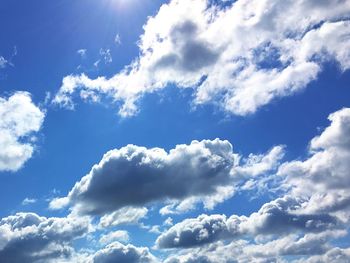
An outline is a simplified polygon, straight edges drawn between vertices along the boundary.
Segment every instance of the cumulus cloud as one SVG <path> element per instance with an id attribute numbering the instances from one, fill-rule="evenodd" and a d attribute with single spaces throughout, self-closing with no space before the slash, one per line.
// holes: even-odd
<path id="1" fill-rule="evenodd" d="M 349 248 L 340 248 L 334 247 L 334 242 L 340 238 L 348 237 L 349 207 L 349 182 L 348 177 L 350 169 L 348 160 L 350 160 L 350 109 L 344 108 L 329 115 L 330 125 L 310 141 L 309 148 L 309 155 L 305 158 L 283 163 L 277 168 L 281 193 L 283 196 L 264 204 L 259 211 L 253 213 L 249 216 L 202 215 L 197 218 L 188 219 L 176 224 L 161 234 L 155 244 L 160 248 L 188 248 L 185 250 L 178 250 L 177 254 L 168 258 L 166 262 L 182 263 L 195 262 L 231 262 L 232 257 L 238 262 L 348 262 L 349 254 Z M 298 256 L 299 259 L 292 260 L 287 256 Z"/>
<path id="2" fill-rule="evenodd" d="M 48 218 L 39 216 L 33 213 L 18 213 L 14 215 L 2 218 L 0 222 L 0 262 L 49 262 L 54 259 L 66 259 L 70 257 L 73 252 L 73 248 L 69 245 L 71 241 L 86 234 L 89 230 L 90 226 L 89 220 L 83 217 L 77 218 Z"/>
<path id="3" fill-rule="evenodd" d="M 339 224 L 336 218 L 326 214 L 296 214 L 292 212 L 293 207 L 298 206 L 297 200 L 285 197 L 277 199 L 263 205 L 259 211 L 252 213 L 249 217 L 233 215 L 227 219 L 225 215 L 202 215 L 197 218 L 187 219 L 175 225 L 160 235 L 156 241 L 157 247 L 164 248 L 191 247 L 226 239 L 242 238 L 245 236 L 256 237 L 260 235 L 276 235 L 280 236 L 288 234 L 293 231 L 306 232 L 320 232 L 334 228 Z"/>
<path id="4" fill-rule="evenodd" d="M 195 204 L 202 202 L 205 208 L 209 209 L 233 196 L 235 183 L 245 177 L 235 175 L 235 168 L 241 164 L 238 155 L 233 153 L 232 145 L 228 141 L 216 139 L 214 140 L 193 141 L 188 145 L 178 145 L 168 152 L 160 148 L 153 148 L 149 149 L 133 145 L 129 145 L 120 149 L 112 150 L 105 154 L 100 163 L 94 166 L 91 171 L 76 184 L 66 197 L 55 199 L 51 202 L 50 207 L 56 209 L 68 205 L 73 206 L 75 210 L 85 214 L 98 215 L 107 215 L 103 217 L 101 223 L 108 225 L 107 221 L 111 222 L 116 218 L 122 218 L 126 216 L 128 211 L 112 213 L 125 207 L 142 207 L 153 202 L 160 202 L 171 203 L 159 211 L 163 214 L 183 212 L 193 208 Z M 248 167 L 256 167 L 254 175 L 267 171 L 268 167 L 272 169 L 275 165 L 270 158 L 260 157 L 255 160 L 243 165 L 247 175 Z M 281 156 L 281 150 L 273 150 L 266 155 L 275 156 L 277 151 Z M 271 157 L 277 162 L 281 158 Z M 259 165 L 260 161 L 269 164 Z"/>
<path id="5" fill-rule="evenodd" d="M 32 102 L 29 92 L 17 92 L 7 98 L 0 97 L 0 171 L 16 171 L 21 168 L 28 159 L 30 159 L 34 151 L 35 145 L 35 137 L 32 136 L 40 130 L 46 113 Z"/>
<path id="6" fill-rule="evenodd" d="M 349 37 L 350 25 L 347 19 L 350 11 L 350 5 L 348 1 L 333 0 L 329 1 L 289 0 L 270 1 L 248 0 L 239 0 L 224 6 L 215 1 L 199 0 L 173 0 L 166 4 L 162 5 L 157 14 L 149 18 L 144 27 L 144 32 L 139 41 L 140 56 L 123 70 L 110 78 L 102 77 L 91 79 L 86 74 L 66 76 L 53 102 L 62 106 L 73 107 L 73 97 L 77 93 L 85 99 L 96 101 L 102 96 L 107 96 L 121 104 L 119 112 L 120 116 L 131 116 L 138 112 L 137 102 L 144 94 L 156 92 L 164 88 L 169 84 L 174 84 L 180 88 L 192 88 L 194 93 L 194 105 L 211 103 L 220 107 L 226 112 L 239 115 L 251 114 L 276 98 L 290 95 L 305 88 L 311 81 L 316 79 L 325 61 L 336 60 L 343 72 L 350 67 Z"/>
<path id="7" fill-rule="evenodd" d="M 214 215 L 210 216 L 206 215 L 202 215 L 197 218 L 191 219 L 186 219 L 182 222 L 172 227 L 160 236 L 157 240 L 157 246 L 163 248 L 190 247 L 204 244 L 229 237 L 230 235 L 226 223 L 227 220 L 225 215 Z"/>
<path id="8" fill-rule="evenodd" d="M 159 261 L 149 252 L 148 248 L 140 247 L 136 247 L 132 245 L 128 244 L 129 245 L 124 245 L 118 242 L 115 242 L 108 245 L 103 249 L 100 250 L 93 255 L 92 263 L 107 263 L 112 262 L 135 263 L 155 263 Z"/>
<path id="9" fill-rule="evenodd" d="M 331 124 L 318 136 L 312 139 L 309 148 L 310 156 L 304 160 L 293 161 L 285 163 L 279 168 L 278 174 L 286 178 L 284 184 L 285 188 L 290 188 L 293 195 L 302 197 L 307 200 L 300 208 L 301 211 L 319 212 L 324 213 L 342 211 L 349 211 L 350 199 L 349 189 L 350 185 L 348 178 L 350 167 L 348 160 L 350 160 L 350 142 L 349 138 L 350 132 L 350 108 L 345 108 L 333 113 L 329 117 Z"/>
<path id="10" fill-rule="evenodd" d="M 235 241 L 228 243 L 219 242 L 206 247 L 196 248 L 183 251 L 175 255 L 169 257 L 163 262 L 168 263 L 233 263 L 231 262 L 240 263 L 252 262 L 267 263 L 283 263 L 290 262 L 294 263 L 309 262 L 311 263 L 328 262 L 334 263 L 339 262 L 343 263 L 348 262 L 349 252 L 349 248 L 335 248 L 326 240 L 341 235 L 327 232 L 320 234 L 306 234 L 305 236 L 299 237 L 292 235 L 271 241 L 264 244 L 252 244 L 247 241 Z"/>
<path id="11" fill-rule="evenodd" d="M 300 260 L 297 260 L 294 262 L 299 263 L 303 263 L 301 262 L 310 263 L 326 262 L 329 263 L 345 263 L 349 262 L 350 254 L 350 248 L 340 248 L 336 247 L 332 249 L 331 249 L 324 254 L 322 255 L 316 255 L 309 258 L 304 258 Z"/>
<path id="12" fill-rule="evenodd" d="M 100 163 L 93 167 L 90 173 L 77 182 L 66 198 L 70 204 L 75 206 L 81 212 L 91 214 L 100 214 L 109 213 L 127 206 L 142 206 L 151 202 L 172 199 L 182 200 L 188 197 L 215 194 L 218 186 L 223 186 L 231 180 L 231 171 L 235 162 L 231 144 L 227 141 L 215 140 L 194 141 L 189 145 L 178 145 L 168 152 L 160 148 L 149 149 L 132 145 L 110 151 L 104 155 Z M 52 201 L 54 205 L 62 199 Z"/>

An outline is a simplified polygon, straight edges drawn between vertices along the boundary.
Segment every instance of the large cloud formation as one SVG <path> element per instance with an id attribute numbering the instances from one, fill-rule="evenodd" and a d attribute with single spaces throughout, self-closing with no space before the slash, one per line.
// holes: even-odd
<path id="1" fill-rule="evenodd" d="M 101 77 L 92 80 L 86 74 L 66 76 L 53 102 L 68 107 L 73 107 L 73 97 L 76 92 L 85 100 L 97 101 L 103 96 L 107 96 L 122 104 L 118 113 L 122 116 L 134 115 L 138 111 L 137 102 L 144 94 L 158 91 L 172 83 L 181 88 L 192 88 L 195 96 L 194 104 L 210 103 L 218 105 L 226 112 L 239 115 L 246 115 L 254 112 L 275 98 L 290 95 L 305 88 L 311 81 L 316 79 L 325 61 L 336 60 L 342 72 L 350 67 L 349 37 L 350 27 L 348 16 L 350 9 L 349 1 L 332 0 L 328 1 L 292 0 L 265 1 L 255 0 L 238 0 L 229 5 L 224 5 L 219 1 L 197 0 L 173 0 L 162 6 L 154 17 L 150 17 L 144 27 L 144 32 L 139 41 L 140 56 L 124 69 L 111 78 Z"/>
<path id="2" fill-rule="evenodd" d="M 197 202 L 202 201 L 207 208 L 212 208 L 215 204 L 223 201 L 232 196 L 234 191 L 234 181 L 246 177 L 244 172 L 235 171 L 239 158 L 233 151 L 232 146 L 228 141 L 216 139 L 214 140 L 193 141 L 188 145 L 178 145 L 168 152 L 159 148 L 149 149 L 132 145 L 110 151 L 104 155 L 100 163 L 94 166 L 91 171 L 76 184 L 66 197 L 56 199 L 51 202 L 51 208 L 59 208 L 69 203 L 79 212 L 92 215 L 104 215 L 125 207 L 140 207 L 155 202 L 172 202 L 173 206 L 178 204 L 178 209 L 185 209 Z M 266 154 L 271 158 L 258 158 L 254 161 L 250 160 L 243 170 L 249 169 L 254 170 L 259 174 L 273 168 L 283 155 L 283 147 L 278 146 Z M 263 170 L 259 164 L 263 162 Z"/>
<path id="3" fill-rule="evenodd" d="M 350 221 L 349 173 L 350 147 L 349 139 L 350 131 L 350 108 L 345 108 L 331 114 L 328 119 L 332 122 L 320 134 L 312 139 L 309 146 L 309 155 L 303 160 L 292 161 L 281 164 L 275 176 L 283 178 L 280 186 L 283 196 L 264 204 L 259 211 L 253 213 L 249 216 L 202 215 L 196 218 L 186 219 L 162 233 L 157 239 L 156 244 L 159 248 L 190 248 L 170 258 L 166 262 L 182 263 L 197 262 L 231 262 L 232 257 L 238 262 L 284 262 L 285 256 L 296 256 L 300 258 L 290 262 L 349 262 L 349 248 L 342 248 L 334 247 L 333 241 L 343 237 L 348 237 L 348 225 Z"/>
<path id="4" fill-rule="evenodd" d="M 249 217 L 233 215 L 227 219 L 225 215 L 202 215 L 197 218 L 191 219 L 187 219 L 175 225 L 159 236 L 156 242 L 159 248 L 194 247 L 219 240 L 239 238 L 242 238 L 248 235 L 252 237 L 263 235 L 276 235 L 280 236 L 291 233 L 291 231 L 298 232 L 319 232 L 336 227 L 338 223 L 336 218 L 326 214 L 298 214 L 288 211 L 294 206 L 298 205 L 297 201 L 290 198 L 280 198 L 263 205 L 259 211 L 252 214 Z"/>
<path id="5" fill-rule="evenodd" d="M 33 213 L 18 213 L 14 215 L 2 218 L 0 222 L 0 262 L 20 263 L 25 262 L 51 262 L 51 260 L 64 260 L 70 257 L 75 250 L 71 247 L 71 242 L 75 239 L 81 237 L 89 231 L 90 225 L 89 221 L 85 218 L 73 218 L 69 217 L 63 218 L 48 218 L 39 216 Z"/>
<path id="6" fill-rule="evenodd" d="M 40 108 L 33 104 L 29 93 L 23 92 L 15 92 L 12 96 L 5 98 L 0 97 L 0 171 L 16 171 L 21 168 L 28 159 L 30 159 L 34 151 L 33 139 L 32 135 L 40 130 L 45 116 L 45 114 Z"/>

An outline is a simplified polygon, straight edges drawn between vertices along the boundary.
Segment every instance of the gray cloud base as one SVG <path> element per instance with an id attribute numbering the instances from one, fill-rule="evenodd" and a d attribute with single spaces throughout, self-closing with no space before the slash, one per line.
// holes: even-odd
<path id="1" fill-rule="evenodd" d="M 106 153 L 100 163 L 92 168 L 91 172 L 75 185 L 67 197 L 70 204 L 83 213 L 92 214 L 102 214 L 112 212 L 126 206 L 142 206 L 154 201 L 177 200 L 182 200 L 189 197 L 217 194 L 217 187 L 226 185 L 231 179 L 231 173 L 235 160 L 231 145 L 228 141 L 214 140 L 193 141 L 190 145 L 179 145 L 168 153 L 159 148 L 148 149 L 131 145 Z M 61 201 L 57 199 L 53 203 Z"/>

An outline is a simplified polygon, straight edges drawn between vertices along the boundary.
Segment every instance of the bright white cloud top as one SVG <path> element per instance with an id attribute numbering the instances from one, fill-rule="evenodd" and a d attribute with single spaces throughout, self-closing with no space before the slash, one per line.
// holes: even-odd
<path id="1" fill-rule="evenodd" d="M 23 92 L 17 92 L 7 98 L 0 98 L 0 171 L 16 171 L 22 167 L 27 160 L 31 158 L 35 148 L 35 134 L 40 130 L 46 113 L 33 103 L 29 93 Z"/>
<path id="2" fill-rule="evenodd" d="M 325 61 L 336 60 L 342 71 L 349 69 L 350 64 L 349 41 L 350 25 L 347 19 L 350 9 L 349 1 L 313 1 L 307 0 L 281 1 L 240 0 L 225 8 L 215 5 L 205 0 L 174 0 L 163 5 L 155 17 L 150 17 L 144 27 L 144 33 L 140 39 L 139 47 L 141 55 L 123 70 L 111 78 L 101 77 L 92 80 L 86 74 L 66 76 L 59 91 L 54 98 L 53 102 L 70 108 L 74 107 L 73 97 L 76 92 L 85 100 L 98 101 L 102 96 L 107 96 L 122 104 L 119 111 L 120 116 L 131 116 L 138 112 L 137 102 L 144 94 L 157 92 L 172 83 L 181 88 L 192 88 L 195 95 L 193 103 L 197 105 L 211 103 L 216 105 L 225 111 L 237 115 L 245 115 L 253 113 L 276 98 L 291 95 L 307 87 L 310 82 L 316 79 Z"/>

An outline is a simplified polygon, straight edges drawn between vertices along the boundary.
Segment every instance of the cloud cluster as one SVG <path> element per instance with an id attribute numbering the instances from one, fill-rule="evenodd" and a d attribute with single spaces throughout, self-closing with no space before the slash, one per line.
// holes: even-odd
<path id="1" fill-rule="evenodd" d="M 338 223 L 336 218 L 326 214 L 298 214 L 288 211 L 293 207 L 299 205 L 296 200 L 289 198 L 280 198 L 263 205 L 259 211 L 251 214 L 249 217 L 233 215 L 227 219 L 225 215 L 202 215 L 197 218 L 191 219 L 187 219 L 173 226 L 168 230 L 160 235 L 156 242 L 157 246 L 161 248 L 192 247 L 201 245 L 219 240 L 243 238 L 247 236 L 254 237 L 261 235 L 276 235 L 280 236 L 294 232 L 320 232 L 328 229 L 332 229 L 336 227 Z"/>
<path id="2" fill-rule="evenodd" d="M 40 130 L 45 116 L 45 113 L 38 107 L 32 101 L 29 93 L 23 92 L 17 92 L 7 98 L 0 97 L 0 171 L 16 171 L 21 168 L 28 159 L 30 159 L 34 151 L 34 145 L 35 139 L 32 135 Z"/>
<path id="3" fill-rule="evenodd" d="M 144 94 L 155 92 L 164 88 L 169 84 L 174 84 L 180 88 L 192 88 L 194 93 L 194 104 L 212 103 L 219 106 L 226 112 L 239 115 L 248 115 L 276 98 L 290 95 L 305 88 L 311 81 L 316 79 L 325 61 L 336 60 L 343 72 L 350 67 L 349 37 L 350 29 L 348 18 L 350 7 L 349 1 L 333 0 L 329 1 L 289 0 L 268 1 L 252 0 L 239 0 L 224 6 L 215 1 L 199 0 L 173 0 L 166 4 L 162 5 L 157 14 L 149 18 L 144 27 L 144 32 L 139 41 L 140 56 L 123 70 L 110 78 L 102 77 L 91 79 L 86 74 L 66 76 L 53 102 L 68 107 L 73 107 L 73 95 L 79 93 L 82 98 L 98 101 L 101 96 L 107 96 L 122 104 L 118 113 L 122 116 L 131 116 L 138 112 L 137 102 Z"/>
<path id="4" fill-rule="evenodd" d="M 310 141 L 308 155 L 303 159 L 281 163 L 285 152 L 285 146 L 276 146 L 264 154 L 251 154 L 245 158 L 234 153 L 232 145 L 227 141 L 217 139 L 213 140 L 194 141 L 187 145 L 179 145 L 169 151 L 159 148 L 148 148 L 130 145 L 107 152 L 99 163 L 94 166 L 88 174 L 78 181 L 66 197 L 55 199 L 50 204 L 52 208 L 58 208 L 68 204 L 74 213 L 87 214 L 98 218 L 96 230 L 101 231 L 100 242 L 108 245 L 97 251 L 75 252 L 70 244 L 72 240 L 88 232 L 91 219 L 84 221 L 84 217 L 72 218 L 47 218 L 28 213 L 22 213 L 2 219 L 0 223 L 0 259 L 7 259 L 15 254 L 19 261 L 28 258 L 33 262 L 55 258 L 84 262 L 161 262 L 147 248 L 119 243 L 129 241 L 129 233 L 123 230 L 107 229 L 125 224 L 138 224 L 151 211 L 154 204 L 167 204 L 159 213 L 184 211 L 199 200 L 203 202 L 223 202 L 229 195 L 224 191 L 230 187 L 235 191 L 245 187 L 247 180 L 257 182 L 271 176 L 279 178 L 275 182 L 279 197 L 264 204 L 259 210 L 248 215 L 235 215 L 203 214 L 194 218 L 188 218 L 174 224 L 171 220 L 154 230 L 162 231 L 156 240 L 154 249 L 165 249 L 172 254 L 163 260 L 167 263 L 187 263 L 196 262 L 215 263 L 242 262 L 284 262 L 287 257 L 296 257 L 290 262 L 347 262 L 349 255 L 349 249 L 335 247 L 333 241 L 349 236 L 347 226 L 350 220 L 348 175 L 350 154 L 350 108 L 344 108 L 329 115 L 330 125 Z"/>
<path id="5" fill-rule="evenodd" d="M 350 162 L 350 108 L 345 108 L 333 113 L 329 117 L 331 124 L 318 136 L 312 139 L 309 147 L 310 157 L 302 161 L 299 160 L 285 163 L 279 168 L 278 175 L 286 178 L 284 183 L 286 188 L 290 188 L 293 195 L 302 197 L 308 200 L 300 207 L 300 211 L 327 213 L 341 211 L 349 211 L 346 217 L 350 217 L 350 195 L 349 190 L 350 184 L 349 180 Z"/>
<path id="6" fill-rule="evenodd" d="M 280 185 L 283 196 L 264 204 L 259 211 L 253 213 L 249 216 L 202 215 L 196 218 L 188 219 L 176 224 L 161 234 L 155 244 L 160 248 L 186 248 L 190 250 L 180 250 L 179 254 L 168 258 L 166 262 L 171 263 L 208 262 L 230 262 L 233 257 L 238 262 L 285 262 L 285 256 L 297 256 L 301 259 L 291 260 L 287 262 L 348 262 L 349 256 L 349 248 L 335 248 L 331 241 L 344 237 L 348 237 L 348 224 L 350 219 L 349 200 L 349 182 L 348 177 L 350 169 L 349 163 L 350 157 L 350 108 L 345 108 L 331 114 L 328 119 L 332 122 L 321 133 L 310 141 L 309 154 L 305 159 L 287 162 L 280 165 L 276 176 L 283 178 Z"/>
<path id="7" fill-rule="evenodd" d="M 67 218 L 48 218 L 39 216 L 33 213 L 18 213 L 14 215 L 2 218 L 0 222 L 0 261 L 16 263 L 25 262 L 49 262 L 54 259 L 66 259 L 70 257 L 74 251 L 70 244 L 73 240 L 82 236 L 88 232 L 90 227 L 89 220 L 83 217 L 77 218 L 65 217 Z"/>
<path id="8" fill-rule="evenodd" d="M 95 165 L 88 175 L 84 176 L 73 188 L 66 197 L 54 199 L 49 206 L 54 209 L 61 208 L 69 204 L 78 212 L 93 215 L 108 215 L 103 217 L 101 223 L 107 225 L 113 221 L 115 211 L 123 208 L 134 207 L 141 207 L 156 202 L 171 203 L 161 209 L 161 214 L 177 213 L 187 211 L 193 208 L 197 203 L 202 202 L 207 209 L 212 209 L 216 204 L 224 201 L 234 194 L 235 183 L 246 177 L 249 170 L 256 176 L 274 168 L 283 155 L 283 147 L 277 146 L 267 153 L 266 158 L 251 155 L 242 166 L 242 169 L 235 170 L 239 165 L 239 156 L 233 153 L 232 145 L 228 141 L 217 139 L 213 140 L 193 141 L 188 145 L 178 145 L 168 152 L 160 148 L 147 148 L 131 145 L 118 149 L 112 150 L 105 154 L 99 164 Z M 123 217 L 127 216 L 127 211 L 123 211 Z M 143 210 L 136 210 L 144 216 Z M 141 217 L 137 216 L 133 221 Z M 119 216 L 121 212 L 116 212 Z"/>
<path id="9" fill-rule="evenodd" d="M 349 249 L 334 247 L 328 241 L 333 238 L 338 238 L 344 236 L 344 232 L 325 232 L 316 234 L 307 234 L 301 237 L 293 234 L 288 236 L 273 240 L 265 243 L 253 244 L 248 241 L 239 240 L 228 243 L 218 242 L 209 246 L 186 250 L 176 255 L 170 256 L 163 263 L 196 263 L 200 262 L 207 263 L 229 263 L 233 262 L 242 263 L 251 262 L 272 263 L 285 263 L 290 262 L 294 263 L 309 262 L 317 263 L 321 262 L 334 263 L 344 263 L 348 262 L 349 254 Z"/>

